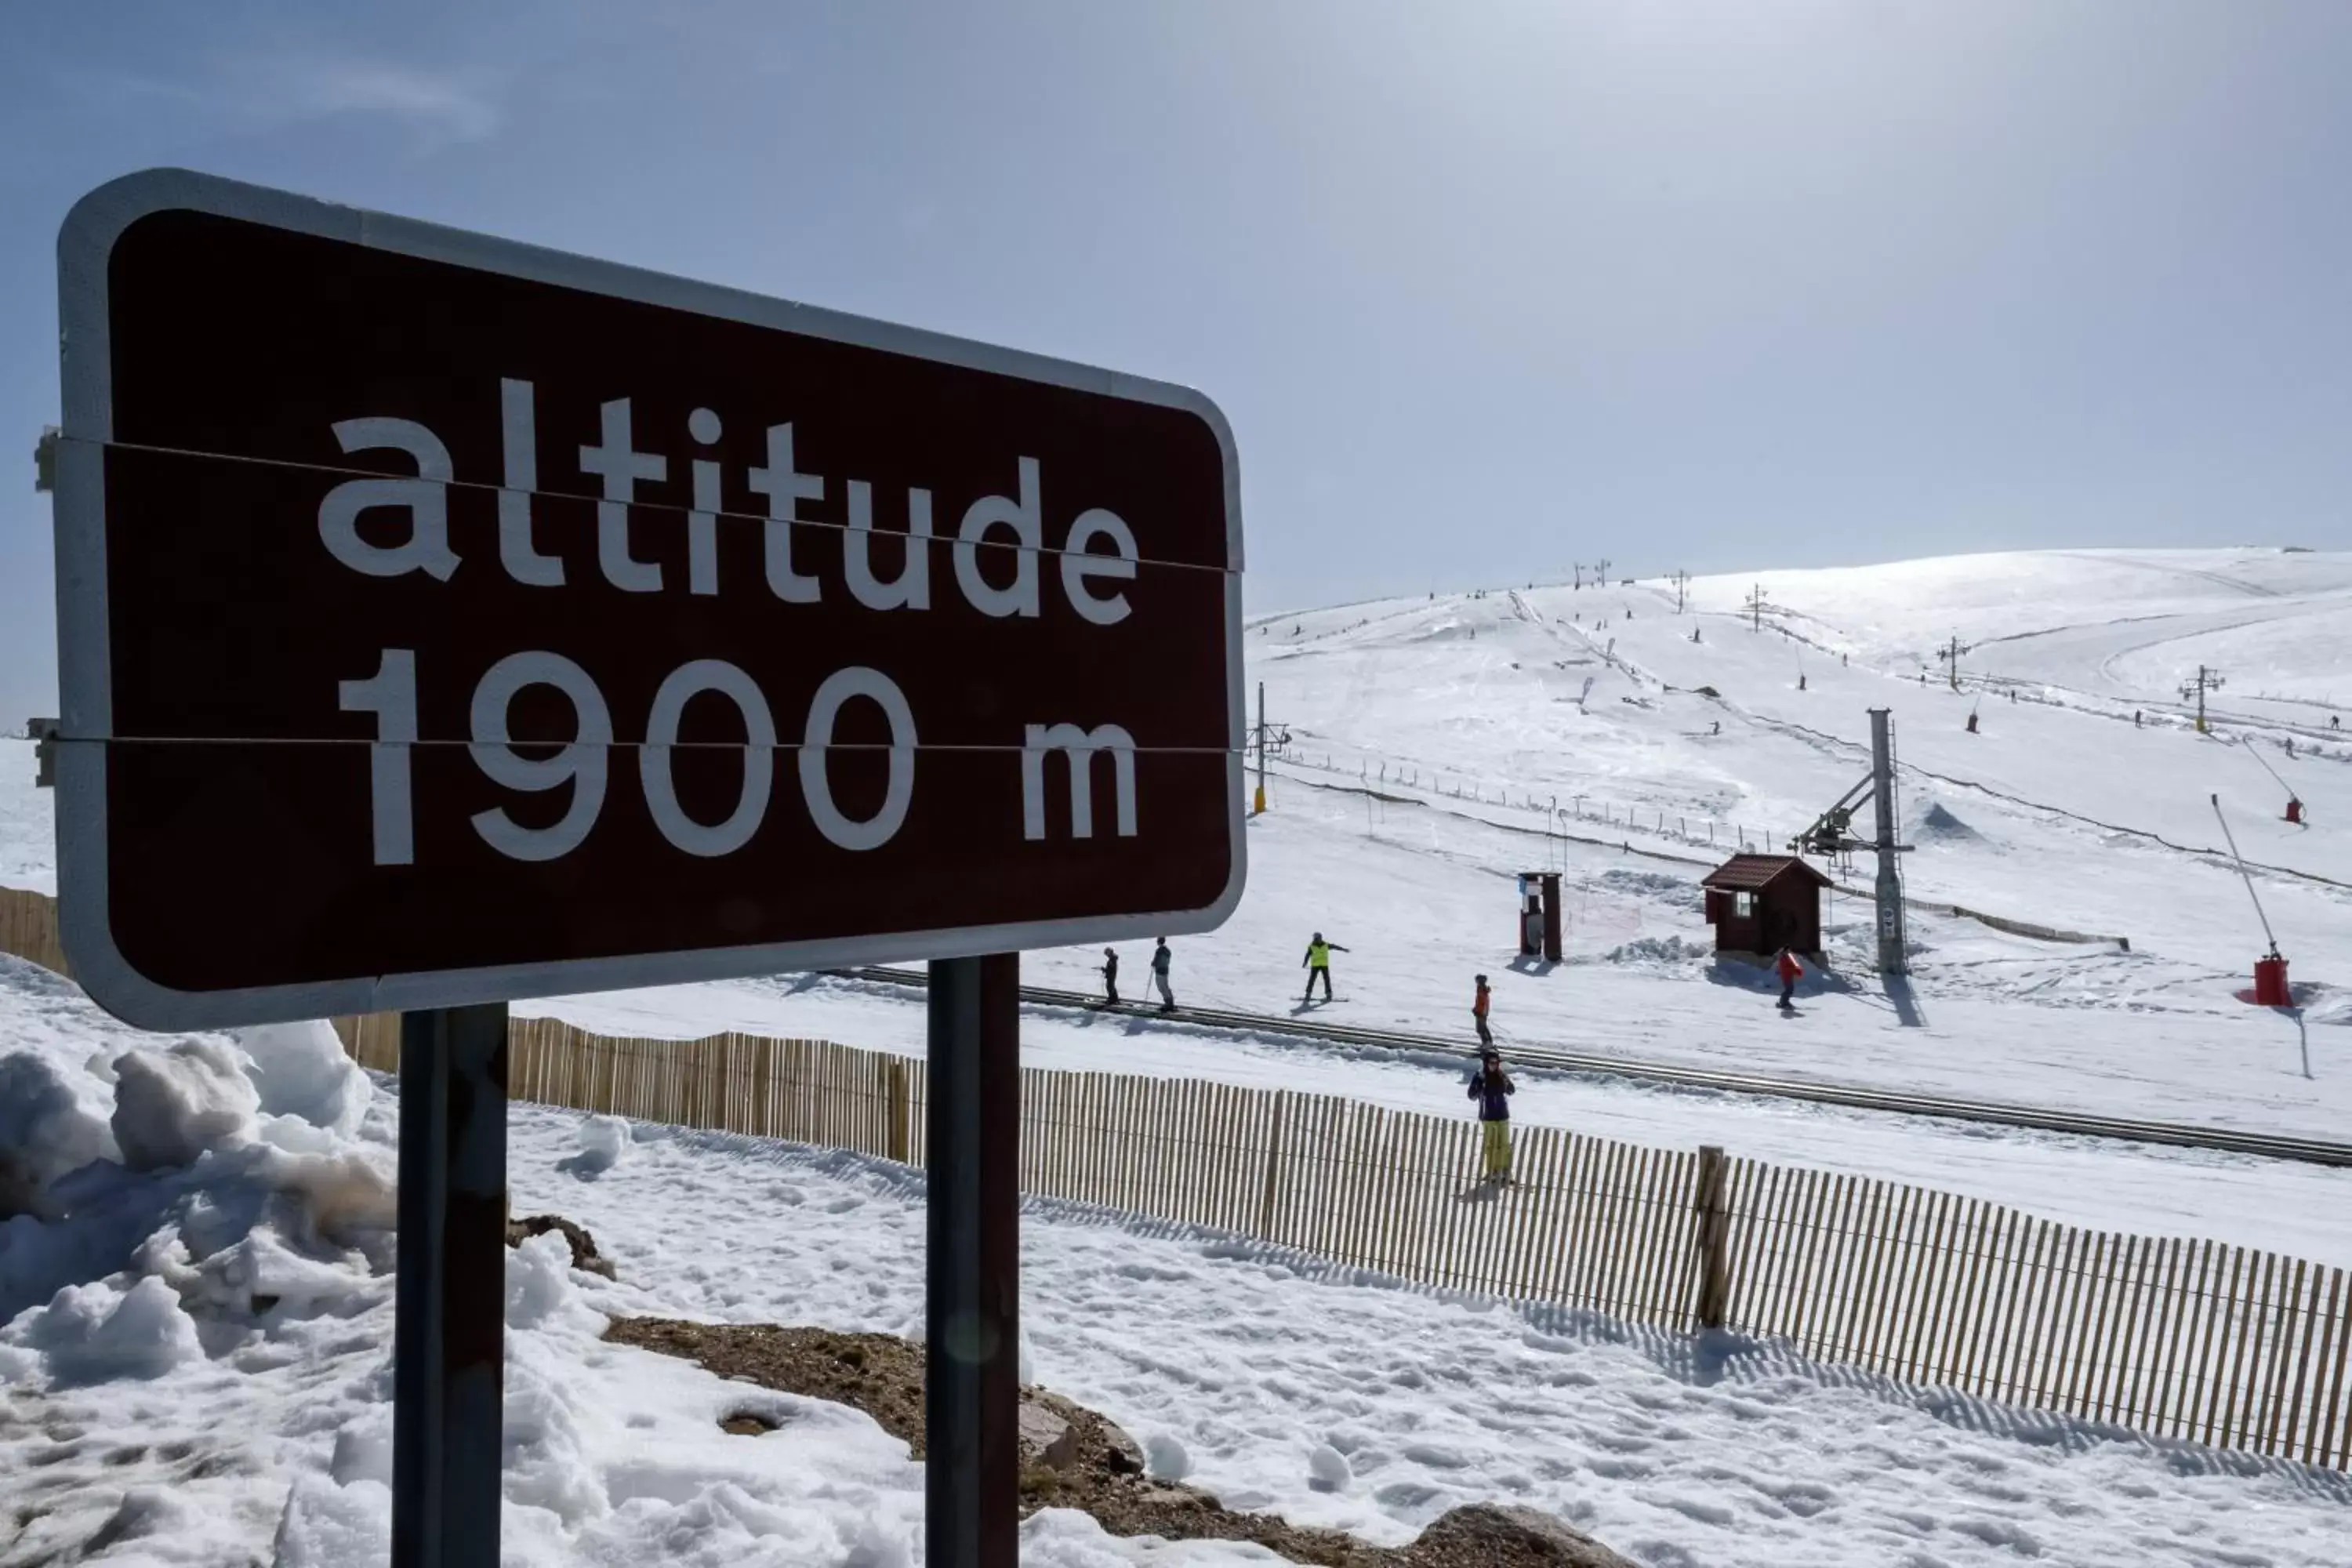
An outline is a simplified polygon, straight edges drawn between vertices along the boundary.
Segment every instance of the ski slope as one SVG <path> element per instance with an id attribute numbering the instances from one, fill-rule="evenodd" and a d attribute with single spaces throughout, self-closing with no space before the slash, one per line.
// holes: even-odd
<path id="1" fill-rule="evenodd" d="M 1399 1544 L 1457 1503 L 1495 1499 L 1554 1511 L 1652 1568 L 1866 1568 L 1903 1561 L 1980 1568 L 2020 1561 L 2333 1568 L 2352 1509 L 2345 1478 L 1996 1407 L 1807 1362 L 1775 1345 L 1633 1332 L 1592 1316 L 1418 1289 L 1229 1236 L 1036 1201 L 1023 1215 L 1023 1360 L 1027 1376 L 1109 1415 L 1147 1444 L 1156 1467 L 1246 1507 Z M 54 975 L 0 963 L 0 1058 L 41 1089 L 40 1147 L 87 1142 L 101 1163 L 44 1178 L 68 1218 L 13 1218 L 0 1237 L 0 1562 L 373 1568 L 388 1552 L 397 1094 L 350 1067 L 318 1027 L 159 1038 L 114 1025 Z M 920 1174 L 862 1157 L 518 1105 L 510 1113 L 509 1177 L 518 1214 L 554 1212 L 588 1226 L 618 1278 L 573 1271 L 560 1235 L 528 1241 L 506 1264 L 504 1561 L 528 1568 L 615 1563 L 915 1568 L 924 1479 L 903 1444 L 848 1408 L 770 1392 L 598 1337 L 619 1313 L 919 1332 L 926 1206 Z M 1111 1538 L 1085 1515 L 1055 1510 L 1024 1526 L 1021 1561 L 1036 1568 L 1266 1563 L 1256 1547 Z M 175 1138 L 190 1159 L 117 1165 L 131 1144 Z M 161 1072 L 183 1091 L 134 1103 L 117 1086 Z M 730 1436 L 719 1422 L 746 1409 L 777 1424 L 763 1436 Z"/>
<path id="2" fill-rule="evenodd" d="M 1471 975 L 1494 977 L 1500 1038 L 2336 1137 L 2352 1122 L 2352 862 L 2336 826 L 2351 750 L 2326 727 L 2352 570 L 2342 557 L 2210 552 L 1999 556 L 1694 583 L 1685 616 L 1657 585 L 1497 590 L 1265 617 L 1252 625 L 1250 663 L 1295 739 L 1252 835 L 1249 893 L 1223 931 L 1175 942 L 1178 999 L 1255 1011 L 1296 1008 L 1308 934 L 1338 940 L 1336 1018 L 1468 1035 Z M 1037 1377 L 1184 1451 L 1192 1476 L 1228 1500 L 1397 1542 L 1455 1501 L 1495 1497 L 1555 1509 L 1647 1564 L 2073 1562 L 2334 1565 L 2352 1521 L 2343 1480 L 1953 1402 L 1741 1345 L 1723 1353 L 1316 1268 L 1229 1240 L 1039 1204 L 1025 1224 L 1025 1321 Z M 198 1047 L 278 1097 L 190 1166 L 94 1180 L 91 1216 L 0 1226 L 0 1366 L 14 1422 L 0 1428 L 5 1552 L 147 1562 L 363 1563 L 383 1555 L 391 1294 L 380 1205 L 397 1104 L 266 1039 L 139 1037 L 31 966 L 0 961 L 0 1059 L 41 1059 L 43 1119 L 8 1132 L 53 1165 L 82 1155 L 105 1120 L 121 1052 Z M 920 1475 L 872 1424 L 804 1403 L 767 1439 L 711 1434 L 739 1386 L 594 1341 L 601 1312 L 632 1310 L 901 1330 L 917 1321 L 920 1184 L 872 1163 L 639 1127 L 617 1167 L 592 1171 L 576 1117 L 516 1108 L 516 1202 L 587 1222 L 622 1263 L 618 1286 L 572 1274 L 541 1245 L 509 1269 L 509 1539 L 516 1562 L 910 1563 Z M 1517 1106 L 1523 1121 L 1919 1183 L 2101 1228 L 2202 1237 L 2352 1264 L 2352 1177 L 2313 1168 L 1530 1072 Z M 1759 975 L 1711 960 L 1696 880 L 1735 836 L 1780 842 L 1863 775 L 1871 705 L 1895 711 L 1912 894 L 2115 942 L 2042 942 L 1930 909 L 1913 912 L 1914 976 L 1895 991 L 1869 972 L 1867 902 L 1833 898 L 1824 925 L 1830 966 L 1780 1018 Z M 1458 1064 L 1058 1008 L 1024 1017 L 1026 1061 L 1286 1086 L 1418 1109 L 1460 1109 Z M 920 998 L 817 975 L 527 1003 L 610 1032 L 679 1037 L 733 1027 L 919 1052 Z M 47 797 L 30 790 L 30 747 L 0 742 L 0 881 L 54 886 Z M 2262 939 L 2206 800 L 2227 804 L 2305 1005 L 2278 1014 L 2237 1000 Z M 1118 1542 L 1073 1515 L 1032 1523 L 1024 1560 L 1055 1564 L 1245 1561 L 1234 1548 Z M 1513 963 L 1513 872 L 1564 872 L 1569 952 L 1559 966 Z M 2196 735 L 2170 688 L 2200 661 L 2227 663 L 2215 738 Z M 1097 951 L 1027 954 L 1038 983 L 1087 985 Z M 2288 827 L 2247 737 L 2313 808 L 2310 827 Z M 1965 693 L 1918 678 L 1956 633 Z M 1760 630 L 1740 606 L 1760 582 Z"/>

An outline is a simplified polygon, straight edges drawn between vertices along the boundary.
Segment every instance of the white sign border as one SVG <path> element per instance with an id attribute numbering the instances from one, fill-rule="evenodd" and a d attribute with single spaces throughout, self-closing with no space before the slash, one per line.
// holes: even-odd
<path id="1" fill-rule="evenodd" d="M 120 177 L 89 192 L 69 211 L 58 237 L 63 417 L 54 501 L 61 717 L 57 747 L 57 842 L 61 935 L 77 980 L 101 1006 L 130 1024 L 157 1031 L 211 1028 L 379 1011 L 423 1008 L 1207 931 L 1224 922 L 1239 902 L 1245 881 L 1241 510 L 1236 451 L 1229 424 L 1211 399 L 1192 389 L 181 170 L 153 169 Z M 108 268 L 114 242 L 137 219 L 169 209 L 207 213 L 480 270 L 1190 412 L 1209 425 L 1221 447 L 1226 521 L 1225 633 L 1229 730 L 1226 765 L 1231 876 L 1217 900 L 1199 909 L 913 931 L 821 941 L 393 974 L 278 986 L 191 993 L 156 984 L 131 967 L 110 931 L 105 746 L 112 734 L 103 455 L 112 433 Z"/>

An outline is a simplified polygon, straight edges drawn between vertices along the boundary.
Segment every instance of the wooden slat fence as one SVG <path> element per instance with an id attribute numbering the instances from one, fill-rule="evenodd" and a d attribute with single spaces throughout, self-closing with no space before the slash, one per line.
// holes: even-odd
<path id="1" fill-rule="evenodd" d="M 1514 1186 L 1478 1184 L 1478 1129 L 1464 1119 L 1408 1113 L 1330 1097 L 1191 1080 L 1024 1068 L 1021 1158 L 1024 1191 L 1244 1234 L 1322 1258 L 1429 1286 L 1580 1309 L 1678 1333 L 1715 1326 L 1784 1341 L 1803 1354 L 1999 1403 L 2340 1470 L 2352 1470 L 2352 1283 L 2344 1269 L 2214 1242 L 2084 1231 L 1972 1198 L 1877 1180 L 1611 1142 L 1549 1128 L 1517 1129 Z M 919 1165 L 924 1159 L 925 1064 L 823 1042 L 729 1034 L 684 1042 L 600 1037 L 551 1018 L 513 1020 L 508 1080 L 516 1100 L 840 1148 Z M 61 967 L 48 900 L 0 889 L 0 947 Z M 397 1015 L 334 1020 L 362 1065 L 395 1071 L 400 1052 Z"/>
<path id="2" fill-rule="evenodd" d="M 0 950 L 61 974 L 70 974 L 59 936 L 55 900 L 46 894 L 0 886 Z"/>
<path id="3" fill-rule="evenodd" d="M 2001 1403 L 2340 1469 L 2352 1469 L 2352 1285 L 2344 1270 L 2216 1243 L 2086 1232 L 1974 1199 L 1897 1184 L 1610 1142 L 1547 1127 L 1517 1129 L 1513 1186 L 1482 1185 L 1475 1125 L 1330 1097 L 1193 1080 L 1031 1068 L 1024 1070 L 1023 1191 L 1226 1230 L 1424 1285 L 1580 1309 L 1676 1332 L 1713 1326 L 1785 1340 L 1804 1354 Z M 509 1079 L 518 1099 L 839 1147 L 920 1163 L 925 1073 L 922 1062 L 820 1043 L 726 1035 L 684 1042 L 604 1038 L 550 1019 L 517 1019 Z M 363 1064 L 397 1066 L 397 1018 L 337 1020 Z"/>
<path id="4" fill-rule="evenodd" d="M 2347 1360 L 2352 1360 L 2352 1287 L 2344 1269 L 2221 1243 L 2084 1231 L 1979 1200 L 1908 1186 L 1738 1160 L 1728 1174 L 1730 1327 L 1786 1339 L 1807 1353 L 2000 1402 L 2338 1469 L 2352 1469 L 2352 1407 L 2347 1407 Z"/>

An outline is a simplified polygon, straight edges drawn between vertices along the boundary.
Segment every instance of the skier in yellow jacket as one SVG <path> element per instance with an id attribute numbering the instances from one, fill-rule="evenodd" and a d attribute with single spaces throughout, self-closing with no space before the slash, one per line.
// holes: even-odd
<path id="1" fill-rule="evenodd" d="M 1301 965 L 1308 970 L 1308 978 L 1302 1004 L 1311 1002 L 1317 980 L 1321 979 L 1326 1002 L 1333 1000 L 1329 970 L 1329 955 L 1331 952 L 1349 952 L 1344 946 L 1326 941 L 1322 933 L 1318 931 L 1314 933 Z"/>

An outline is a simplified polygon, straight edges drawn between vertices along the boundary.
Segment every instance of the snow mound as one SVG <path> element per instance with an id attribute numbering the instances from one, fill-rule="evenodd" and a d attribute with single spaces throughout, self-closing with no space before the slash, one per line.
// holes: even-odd
<path id="1" fill-rule="evenodd" d="M 388 1482 L 364 1479 L 337 1486 L 308 1474 L 295 1479 L 273 1547 L 272 1568 L 371 1568 L 388 1555 L 391 1527 L 391 1499 Z"/>
<path id="2" fill-rule="evenodd" d="M 1951 842 L 1981 840 L 1980 834 L 1949 811 L 1939 802 L 1931 802 L 1927 810 L 1916 818 L 1916 832 L 1918 837 Z"/>
<path id="3" fill-rule="evenodd" d="M 1192 1470 L 1191 1458 L 1184 1445 L 1171 1433 L 1153 1433 L 1145 1443 L 1147 1472 L 1153 1479 L 1171 1481 L 1183 1479 Z"/>
<path id="4" fill-rule="evenodd" d="M 1597 880 L 1612 890 L 1642 894 L 1678 902 L 1688 901 L 1695 898 L 1693 884 L 1688 879 L 1653 871 L 1612 868 L 1602 873 Z"/>
<path id="5" fill-rule="evenodd" d="M 0 1221 L 17 1214 L 41 1215 L 49 1211 L 44 1193 L 49 1183 L 95 1160 L 117 1155 L 114 1139 L 104 1119 L 50 1059 L 26 1051 L 0 1058 Z"/>
<path id="6" fill-rule="evenodd" d="M 1354 1478 L 1347 1458 L 1329 1444 L 1318 1444 L 1309 1454 L 1307 1464 L 1310 1489 L 1321 1491 L 1340 1491 L 1346 1489 Z"/>
<path id="7" fill-rule="evenodd" d="M 1715 956 L 1714 948 L 1704 942 L 1695 942 L 1677 934 L 1673 936 L 1644 938 L 1615 947 L 1603 955 L 1605 962 L 1615 963 L 1675 963 L 1711 959 Z"/>
<path id="8" fill-rule="evenodd" d="M 186 1039 L 163 1050 L 142 1049 L 115 1058 L 116 1103 L 110 1124 L 126 1168 L 139 1172 L 189 1164 L 206 1152 L 252 1140 L 261 1096 L 246 1072 L 247 1058 L 234 1047 L 209 1039 Z"/>
<path id="9" fill-rule="evenodd" d="M 388 1127 L 366 1130 L 373 1087 L 346 1061 L 325 1026 L 301 1025 L 223 1036 L 195 1036 L 87 1054 L 20 1051 L 0 1063 L 0 1374 L 66 1387 L 121 1377 L 160 1377 L 187 1360 L 251 1349 L 296 1320 L 342 1317 L 388 1300 L 397 1206 Z"/>
<path id="10" fill-rule="evenodd" d="M 149 1276 L 121 1291 L 104 1282 L 62 1289 L 47 1306 L 19 1320 L 5 1331 L 11 1342 L 45 1355 L 52 1386 L 70 1386 L 121 1377 L 152 1378 L 203 1357 L 196 1327 L 174 1291 L 160 1279 Z"/>
<path id="11" fill-rule="evenodd" d="M 607 1115 L 590 1115 L 582 1121 L 579 1131 L 579 1152 L 560 1163 L 560 1168 L 584 1179 L 600 1175 L 616 1166 L 629 1151 L 634 1138 L 630 1122 L 622 1117 Z"/>
<path id="12" fill-rule="evenodd" d="M 291 1119 L 320 1131 L 346 1137 L 356 1131 L 373 1096 L 373 1087 L 364 1072 L 351 1060 L 331 1027 L 321 1020 L 250 1027 L 235 1032 L 235 1038 L 250 1061 L 246 1069 L 258 1094 L 259 1110 L 268 1116 Z"/>

